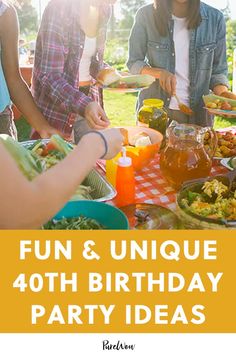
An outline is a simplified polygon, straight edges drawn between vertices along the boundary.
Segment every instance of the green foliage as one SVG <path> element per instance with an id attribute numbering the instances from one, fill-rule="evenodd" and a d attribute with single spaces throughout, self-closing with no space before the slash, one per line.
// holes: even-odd
<path id="1" fill-rule="evenodd" d="M 104 97 L 105 109 L 108 116 L 111 122 L 111 126 L 133 126 L 136 124 L 135 111 L 135 107 L 137 98 L 137 94 L 133 94 L 131 93 L 127 94 L 117 93 L 113 93 L 109 91 L 104 91 Z M 19 141 L 29 140 L 30 130 L 31 130 L 27 122 L 22 118 L 20 120 L 16 121 Z M 236 125 L 236 119 L 228 119 L 216 117 L 214 127 L 216 129 L 222 128 L 234 125 Z"/>
<path id="2" fill-rule="evenodd" d="M 104 60 L 108 64 L 122 71 L 127 70 L 125 65 L 128 55 L 128 45 L 127 41 L 120 39 L 113 39 L 107 42 L 107 43 Z"/>
<path id="3" fill-rule="evenodd" d="M 35 35 L 38 27 L 38 18 L 36 9 L 32 6 L 31 1 L 32 0 L 17 0 L 15 5 L 19 19 L 20 28 L 21 34 L 28 35 L 28 34 L 33 32 Z"/>
<path id="4" fill-rule="evenodd" d="M 236 124 L 236 119 L 229 118 L 229 119 L 224 118 L 220 117 L 216 117 L 214 123 L 214 128 L 216 129 L 220 129 L 232 126 L 235 126 Z"/>
<path id="5" fill-rule="evenodd" d="M 233 25 L 233 21 L 229 20 L 228 20 L 226 25 L 227 31 L 226 42 L 227 40 L 227 56 L 228 68 L 229 80 L 232 87 L 233 71 L 233 56 L 235 44 L 235 35 L 236 37 L 235 26 Z"/>
<path id="6" fill-rule="evenodd" d="M 135 14 L 139 8 L 147 3 L 147 1 L 145 0 L 120 0 L 121 13 L 123 17 L 123 18 L 120 23 L 120 27 L 123 28 L 128 29 L 132 27 L 134 19 Z"/>
<path id="7" fill-rule="evenodd" d="M 18 133 L 18 140 L 20 141 L 24 141 L 29 140 L 31 132 L 31 128 L 27 122 L 22 116 L 20 119 L 15 121 L 16 126 Z"/>
<path id="8" fill-rule="evenodd" d="M 114 93 L 104 90 L 104 99 L 105 109 L 108 116 L 111 122 L 111 126 L 131 126 L 135 125 L 136 120 L 135 115 L 135 107 L 137 99 L 137 94 L 129 93 Z"/>

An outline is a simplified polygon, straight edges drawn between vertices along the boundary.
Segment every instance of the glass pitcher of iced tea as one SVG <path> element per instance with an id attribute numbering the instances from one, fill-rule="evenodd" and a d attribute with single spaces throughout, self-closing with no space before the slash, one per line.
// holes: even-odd
<path id="1" fill-rule="evenodd" d="M 173 188 L 179 189 L 183 183 L 183 182 L 195 179 L 207 177 L 210 173 L 212 165 L 212 158 L 216 149 L 217 143 L 217 136 L 215 132 L 212 128 L 203 128 L 197 125 L 183 124 L 178 124 L 177 122 L 173 122 L 167 129 L 166 144 L 162 150 L 160 156 L 160 167 L 163 175 Z M 204 138 L 206 134 L 209 134 L 212 148 L 207 151 L 204 146 Z"/>

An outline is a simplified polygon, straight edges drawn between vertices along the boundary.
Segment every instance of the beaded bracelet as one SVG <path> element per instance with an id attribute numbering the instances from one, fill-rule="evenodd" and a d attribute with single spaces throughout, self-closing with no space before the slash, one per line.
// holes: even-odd
<path id="1" fill-rule="evenodd" d="M 107 155 L 108 150 L 108 146 L 107 141 L 103 134 L 99 131 L 95 130 L 91 130 L 89 131 L 84 133 L 81 138 L 84 136 L 89 134 L 92 133 L 98 134 L 102 139 L 104 143 L 105 151 L 105 153 L 99 158 L 102 159 Z"/>

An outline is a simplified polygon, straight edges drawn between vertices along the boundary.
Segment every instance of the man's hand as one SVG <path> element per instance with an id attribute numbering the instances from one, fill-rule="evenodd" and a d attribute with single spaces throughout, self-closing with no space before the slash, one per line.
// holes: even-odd
<path id="1" fill-rule="evenodd" d="M 159 81 L 160 85 L 164 91 L 168 93 L 171 97 L 172 96 L 176 94 L 176 79 L 175 75 L 165 70 L 162 70 L 159 75 Z"/>
<path id="2" fill-rule="evenodd" d="M 154 78 L 159 80 L 160 85 L 164 91 L 168 93 L 171 97 L 172 96 L 176 94 L 176 76 L 170 72 L 160 68 L 155 68 L 147 66 L 146 66 L 142 68 L 141 74 L 147 74 L 153 76 Z"/>
<path id="3" fill-rule="evenodd" d="M 96 130 L 104 129 L 108 127 L 110 123 L 104 111 L 99 105 L 99 104 L 95 102 L 92 102 L 88 104 L 85 110 L 85 117 L 89 126 L 93 129 L 98 129 Z"/>

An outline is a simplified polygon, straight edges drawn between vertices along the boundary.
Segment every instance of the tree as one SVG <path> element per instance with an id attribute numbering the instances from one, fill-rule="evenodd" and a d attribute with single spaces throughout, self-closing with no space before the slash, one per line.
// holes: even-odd
<path id="1" fill-rule="evenodd" d="M 236 21 L 233 21 L 229 19 L 226 24 L 227 33 L 226 37 L 227 41 L 227 56 L 228 68 L 229 78 L 230 84 L 232 84 L 233 68 L 233 62 L 234 52 L 236 41 Z"/>
<path id="2" fill-rule="evenodd" d="M 120 5 L 122 17 L 122 19 L 120 23 L 121 28 L 125 29 L 129 29 L 132 27 L 134 19 L 135 14 L 139 8 L 147 3 L 147 1 L 145 0 L 120 0 Z"/>
<path id="3" fill-rule="evenodd" d="M 21 33 L 37 32 L 38 22 L 38 18 L 36 9 L 32 6 L 31 1 L 32 0 L 17 0 L 15 4 L 15 5 L 19 19 Z"/>
<path id="4" fill-rule="evenodd" d="M 231 12 L 230 8 L 229 1 L 227 0 L 227 6 L 226 4 L 225 8 L 221 9 L 221 10 L 223 13 L 226 21 L 230 20 L 231 16 Z"/>

